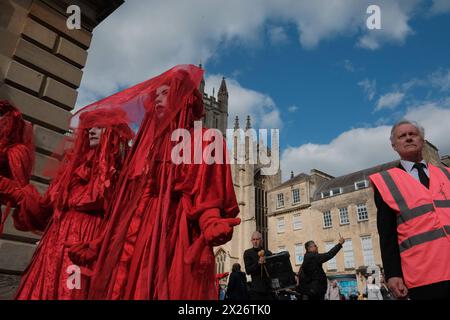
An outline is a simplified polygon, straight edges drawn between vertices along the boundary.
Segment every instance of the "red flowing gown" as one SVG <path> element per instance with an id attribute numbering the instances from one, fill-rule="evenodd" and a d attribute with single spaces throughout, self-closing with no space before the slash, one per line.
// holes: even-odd
<path id="1" fill-rule="evenodd" d="M 71 277 L 72 271 L 69 267 L 73 265 L 68 256 L 68 249 L 65 244 L 92 240 L 98 237 L 104 213 L 105 200 L 98 187 L 101 178 L 94 175 L 95 179 L 89 179 L 92 163 L 94 152 L 92 149 L 87 155 L 86 160 L 76 170 L 75 178 L 72 180 L 67 209 L 63 210 L 56 208 L 54 204 L 55 194 L 57 187 L 57 179 L 52 183 L 44 196 L 40 196 L 36 189 L 30 185 L 24 188 L 25 197 L 20 206 L 13 214 L 16 228 L 23 231 L 45 230 L 43 235 L 34 254 L 31 262 L 25 271 L 16 294 L 16 299 L 49 300 L 86 299 L 89 286 L 89 278 L 82 273 L 80 279 L 81 284 L 79 288 L 75 285 L 76 281 Z"/>
<path id="2" fill-rule="evenodd" d="M 122 202 L 128 205 L 112 214 L 100 256 L 96 265 L 89 298 L 100 299 L 177 300 L 181 299 L 204 300 L 212 300 L 217 299 L 215 280 L 215 261 L 212 247 L 206 243 L 199 227 L 199 219 L 207 212 L 215 211 L 223 218 L 235 218 L 239 212 L 232 180 L 230 166 L 226 164 L 182 164 L 172 167 L 176 174 L 162 172 L 163 163 L 170 163 L 170 154 L 166 153 L 166 157 L 162 156 L 163 150 L 158 150 L 162 153 L 158 160 L 159 165 L 154 176 L 148 175 L 141 177 L 146 182 L 143 194 L 137 196 L 129 191 L 133 184 L 122 184 Z M 158 195 L 161 189 L 173 184 L 173 189 L 162 198 Z M 224 141 L 224 151 L 226 155 L 226 146 Z M 137 204 L 134 210 L 133 203 Z"/>

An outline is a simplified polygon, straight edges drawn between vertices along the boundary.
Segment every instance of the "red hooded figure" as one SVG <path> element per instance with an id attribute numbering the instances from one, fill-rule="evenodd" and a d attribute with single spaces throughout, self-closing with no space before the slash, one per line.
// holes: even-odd
<path id="1" fill-rule="evenodd" d="M 58 170 L 45 195 L 41 196 L 31 184 L 19 189 L 17 200 L 17 209 L 13 214 L 14 222 L 17 229 L 24 231 L 44 231 L 30 264 L 25 271 L 16 294 L 16 299 L 86 299 L 90 280 L 80 268 L 72 263 L 69 257 L 70 244 L 93 240 L 99 236 L 106 209 L 110 200 L 124 161 L 133 132 L 128 126 L 127 114 L 118 109 L 111 110 L 103 109 L 80 113 L 76 129 L 68 140 L 70 147 L 63 157 Z"/>
<path id="2" fill-rule="evenodd" d="M 4 222 L 5 222 L 11 207 L 11 200 L 17 187 L 27 185 L 31 176 L 34 160 L 34 150 L 32 129 L 31 124 L 23 120 L 21 113 L 11 104 L 6 100 L 0 100 L 0 205 L 7 205 L 5 212 L 0 211 L 0 234 L 2 234 Z"/>
<path id="3" fill-rule="evenodd" d="M 203 71 L 192 65 L 179 65 L 157 77 L 112 96 L 97 104 L 120 105 L 131 115 L 144 117 L 124 168 L 121 173 L 120 181 L 109 210 L 110 214 L 94 269 L 89 299 L 218 299 L 215 283 L 215 263 L 213 247 L 228 242 L 232 236 L 233 227 L 241 221 L 236 217 L 239 212 L 232 181 L 230 166 L 224 163 L 207 164 L 203 161 L 197 165 L 188 161 L 176 164 L 171 156 L 177 142 L 171 140 L 173 133 L 180 128 L 191 134 L 185 138 L 189 142 L 193 141 L 194 121 L 204 117 L 202 96 L 197 89 L 203 76 Z M 200 154 L 204 151 L 207 143 L 200 141 Z M 218 150 L 226 156 L 226 144 L 222 142 L 223 150 Z M 186 159 L 195 157 L 186 153 Z M 206 131 L 200 127 L 201 134 Z"/>

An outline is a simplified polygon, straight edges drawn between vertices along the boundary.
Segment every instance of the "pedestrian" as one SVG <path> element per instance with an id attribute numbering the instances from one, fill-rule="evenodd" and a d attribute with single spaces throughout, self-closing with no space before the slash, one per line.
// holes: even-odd
<path id="1" fill-rule="evenodd" d="M 227 300 L 232 300 L 236 301 L 243 300 L 248 300 L 249 296 L 246 283 L 246 277 L 245 273 L 241 271 L 241 266 L 238 262 L 232 265 L 232 271 L 229 277 L 228 285 L 226 294 Z"/>
<path id="2" fill-rule="evenodd" d="M 89 275 L 71 261 L 71 254 L 77 251 L 83 243 L 95 240 L 100 233 L 104 219 L 107 215 L 107 208 L 109 204 L 127 153 L 129 141 L 133 138 L 133 131 L 129 128 L 126 115 L 118 110 L 104 110 L 100 109 L 82 113 L 72 141 L 67 141 L 73 147 L 67 151 L 61 163 L 56 176 L 52 181 L 44 196 L 41 196 L 34 186 L 30 184 L 17 190 L 21 194 L 17 201 L 17 209 L 13 214 L 15 227 L 22 231 L 42 231 L 43 233 L 32 259 L 21 279 L 15 298 L 21 300 L 81 300 L 87 298 L 89 287 Z"/>
<path id="3" fill-rule="evenodd" d="M 248 249 L 244 252 L 244 260 L 246 273 L 251 276 L 251 289 L 249 293 L 252 300 L 273 300 L 273 295 L 271 291 L 270 278 L 265 265 L 265 257 L 272 255 L 272 253 L 263 249 L 263 239 L 261 233 L 256 230 L 252 235 L 251 241 L 253 246 L 252 248 Z"/>
<path id="4" fill-rule="evenodd" d="M 23 187 L 28 184 L 32 173 L 34 158 L 34 143 L 33 130 L 31 124 L 24 120 L 20 111 L 7 100 L 0 100 L 0 196 L 0 237 L 2 233 L 4 225 L 11 209 L 14 201 L 11 197 L 17 187 Z M 4 204 L 5 209 L 1 208 Z"/>
<path id="5" fill-rule="evenodd" d="M 366 291 L 367 299 L 368 300 L 383 300 L 380 289 L 375 283 L 375 279 L 371 276 L 370 275 L 367 279 L 367 282 L 365 290 Z"/>
<path id="6" fill-rule="evenodd" d="M 317 245 L 312 241 L 305 242 L 305 247 L 306 251 L 300 273 L 299 280 L 300 281 L 299 290 L 303 296 L 302 299 L 307 300 L 323 300 L 327 290 L 327 278 L 322 266 L 322 264 L 333 258 L 340 250 L 345 240 L 341 237 L 338 244 L 326 253 L 319 254 Z"/>
<path id="7" fill-rule="evenodd" d="M 425 161 L 422 156 L 425 138 L 424 129 L 415 122 L 404 120 L 397 123 L 392 127 L 390 140 L 393 148 L 400 156 L 400 162 L 398 166 L 370 176 L 374 192 L 374 197 L 377 208 L 377 223 L 384 271 L 388 286 L 397 299 L 404 299 L 408 297 L 415 300 L 428 299 L 450 299 L 450 200 L 450 169 L 446 167 L 439 167 Z"/>
<path id="8" fill-rule="evenodd" d="M 341 300 L 341 294 L 339 286 L 336 280 L 333 280 L 329 283 L 328 288 L 325 296 L 325 300 Z"/>
<path id="9" fill-rule="evenodd" d="M 231 241 L 234 226 L 240 224 L 240 219 L 236 217 L 239 212 L 233 185 L 230 166 L 226 159 L 226 144 L 221 136 L 214 136 L 214 151 L 218 158 L 204 160 L 203 156 L 212 154 L 205 149 L 211 146 L 206 137 L 207 128 L 202 128 L 200 121 L 204 114 L 203 96 L 198 90 L 203 76 L 203 70 L 193 65 L 179 65 L 154 78 L 120 92 L 99 102 L 104 105 L 111 104 L 127 110 L 133 114 L 140 113 L 141 108 L 135 109 L 141 100 L 144 108 L 142 120 L 125 166 L 120 175 L 121 184 L 110 206 L 109 219 L 93 272 L 89 299 L 162 300 L 217 300 L 218 294 L 215 282 L 216 269 L 213 248 Z"/>

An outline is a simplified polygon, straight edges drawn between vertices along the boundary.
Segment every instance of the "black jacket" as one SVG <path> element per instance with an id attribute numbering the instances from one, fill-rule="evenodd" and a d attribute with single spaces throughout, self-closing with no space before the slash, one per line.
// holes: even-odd
<path id="1" fill-rule="evenodd" d="M 262 293 L 268 293 L 271 291 L 270 282 L 270 278 L 268 278 L 264 269 L 262 271 L 260 263 L 258 263 L 259 259 L 258 253 L 261 249 L 250 248 L 252 249 L 247 249 L 244 253 L 244 261 L 246 273 L 251 276 L 252 281 L 251 284 L 251 290 Z M 269 256 L 273 254 L 269 250 L 265 251 L 265 256 Z M 262 277 L 260 276 L 262 272 Z"/>
<path id="2" fill-rule="evenodd" d="M 247 282 L 245 273 L 243 272 L 237 271 L 239 272 L 232 272 L 230 275 L 228 283 L 227 292 L 226 296 L 227 300 L 248 300 L 249 298 L 246 282 Z"/>
<path id="3" fill-rule="evenodd" d="M 339 251 L 342 247 L 342 244 L 338 244 L 326 253 L 321 254 L 317 253 L 307 252 L 304 256 L 304 260 L 301 268 L 299 281 L 300 283 L 299 287 L 299 291 L 303 294 L 311 296 L 324 296 L 327 290 L 328 283 L 326 275 L 322 267 L 322 264 L 333 258 Z"/>

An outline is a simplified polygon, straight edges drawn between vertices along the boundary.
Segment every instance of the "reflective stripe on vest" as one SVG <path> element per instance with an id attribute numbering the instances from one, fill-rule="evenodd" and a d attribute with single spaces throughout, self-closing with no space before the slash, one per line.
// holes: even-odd
<path id="1" fill-rule="evenodd" d="M 450 172 L 444 168 L 443 167 L 439 167 L 439 170 L 440 168 L 442 172 L 446 175 L 449 180 L 450 180 Z"/>
<path id="2" fill-rule="evenodd" d="M 409 220 L 430 212 L 434 210 L 433 204 L 425 204 L 409 209 L 404 198 L 394 181 L 391 175 L 387 170 L 380 173 L 384 181 L 399 209 L 400 213 L 397 218 L 397 224 L 399 225 Z M 445 226 L 442 228 L 418 234 L 408 238 L 398 245 L 401 253 L 417 245 L 445 237 L 450 234 L 450 226 Z M 450 200 L 434 200 L 434 206 L 438 208 L 450 208 Z M 446 176 L 450 178 L 450 173 L 443 168 L 440 169 L 446 172 Z"/>
<path id="3" fill-rule="evenodd" d="M 450 226 L 445 226 L 442 228 L 425 232 L 411 237 L 405 240 L 401 243 L 399 245 L 400 253 L 401 253 L 413 247 L 414 246 L 418 245 L 441 238 L 446 237 L 447 233 L 450 233 Z"/>
<path id="4" fill-rule="evenodd" d="M 434 200 L 434 203 L 436 207 L 441 208 L 449 208 L 450 206 L 450 200 Z"/>
<path id="5" fill-rule="evenodd" d="M 450 226 L 444 226 L 444 228 L 447 234 L 450 236 Z"/>
<path id="6" fill-rule="evenodd" d="M 384 181 L 395 201 L 401 213 L 397 218 L 397 226 L 407 221 L 427 213 L 433 211 L 433 204 L 426 204 L 413 208 L 408 208 L 405 200 L 389 172 L 388 171 L 384 171 L 380 173 Z"/>

